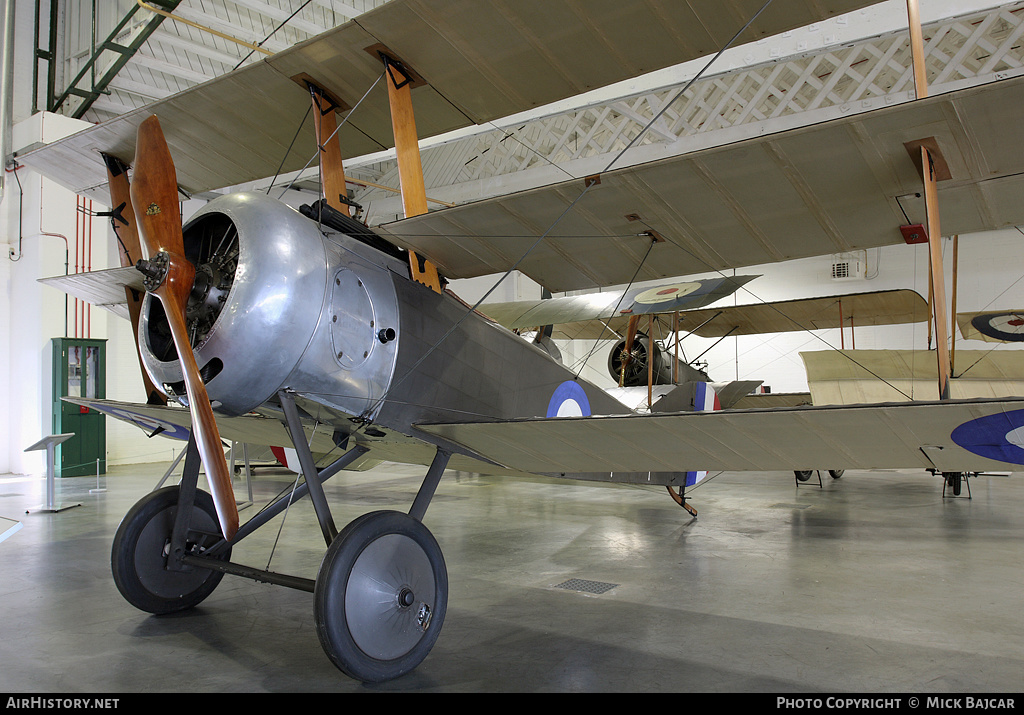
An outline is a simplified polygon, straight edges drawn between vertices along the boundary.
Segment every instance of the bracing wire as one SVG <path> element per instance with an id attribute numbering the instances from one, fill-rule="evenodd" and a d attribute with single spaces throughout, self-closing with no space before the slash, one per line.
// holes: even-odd
<path id="1" fill-rule="evenodd" d="M 583 189 L 565 208 L 548 227 L 472 306 L 436 341 L 423 354 L 403 375 L 389 385 L 385 392 L 363 415 L 372 415 L 386 400 L 390 393 L 412 375 L 425 360 L 460 327 L 467 317 L 476 311 L 494 292 L 552 232 L 589 192 L 594 183 L 586 182 Z M 770 5 L 774 0 L 766 0 L 763 4 L 732 37 L 653 117 L 608 163 L 601 173 L 611 170 L 628 150 L 632 148 L 665 113 L 736 41 Z"/>

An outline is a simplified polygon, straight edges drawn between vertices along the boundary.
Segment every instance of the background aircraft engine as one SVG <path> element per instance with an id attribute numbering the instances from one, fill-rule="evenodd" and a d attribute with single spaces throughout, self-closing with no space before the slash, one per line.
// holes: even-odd
<path id="1" fill-rule="evenodd" d="M 261 194 L 230 194 L 207 203 L 184 227 L 185 256 L 196 266 L 196 278 L 186 309 L 188 330 L 195 356 L 212 403 L 222 412 L 239 415 L 253 409 L 280 390 L 298 364 L 316 332 L 328 290 L 328 250 L 317 225 L 289 207 Z M 143 362 L 154 382 L 182 401 L 187 401 L 180 364 L 160 301 L 147 294 L 138 331 Z"/>
<path id="2" fill-rule="evenodd" d="M 648 382 L 648 359 L 653 360 L 653 384 L 672 384 L 671 358 L 665 355 L 663 350 L 646 335 L 638 332 L 634 338 L 630 354 L 632 359 L 626 365 L 624 378 L 621 384 L 625 386 L 646 386 Z M 627 358 L 626 341 L 623 340 L 614 345 L 609 355 L 608 366 L 609 374 L 618 383 L 622 375 L 623 364 Z"/>

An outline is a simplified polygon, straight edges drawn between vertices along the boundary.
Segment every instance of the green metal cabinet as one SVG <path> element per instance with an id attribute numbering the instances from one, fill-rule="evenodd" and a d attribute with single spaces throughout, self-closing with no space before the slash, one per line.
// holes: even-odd
<path id="1" fill-rule="evenodd" d="M 106 472 L 105 419 L 103 413 L 61 400 L 64 396 L 96 398 L 105 398 L 105 339 L 52 338 L 53 369 L 52 434 L 75 433 L 74 437 L 58 446 L 55 461 L 55 477 L 62 477 L 92 475 Z"/>

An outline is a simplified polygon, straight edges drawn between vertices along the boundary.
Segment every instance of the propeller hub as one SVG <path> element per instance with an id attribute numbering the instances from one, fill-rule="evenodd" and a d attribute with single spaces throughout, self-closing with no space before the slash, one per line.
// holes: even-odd
<path id="1" fill-rule="evenodd" d="M 149 259 L 142 259 L 137 262 L 135 266 L 144 276 L 144 286 L 147 291 L 155 291 L 163 282 L 167 276 L 169 263 L 169 257 L 166 252 L 161 251 Z"/>

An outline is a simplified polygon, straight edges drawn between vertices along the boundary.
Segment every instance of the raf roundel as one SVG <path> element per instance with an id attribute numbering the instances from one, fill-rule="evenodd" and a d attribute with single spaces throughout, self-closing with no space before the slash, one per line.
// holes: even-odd
<path id="1" fill-rule="evenodd" d="M 1024 409 L 1003 413 L 999 413 L 979 418 L 962 424 L 951 432 L 951 439 L 959 446 L 977 455 L 999 461 L 1015 464 L 1024 464 Z"/>
<path id="2" fill-rule="evenodd" d="M 1024 342 L 1024 314 L 1016 312 L 979 314 L 971 320 L 972 326 L 984 335 L 994 339 L 1009 342 Z"/>
<path id="3" fill-rule="evenodd" d="M 546 417 L 591 416 L 591 410 L 588 398 L 582 387 L 576 381 L 565 381 L 556 388 L 549 402 L 547 413 Z"/>

